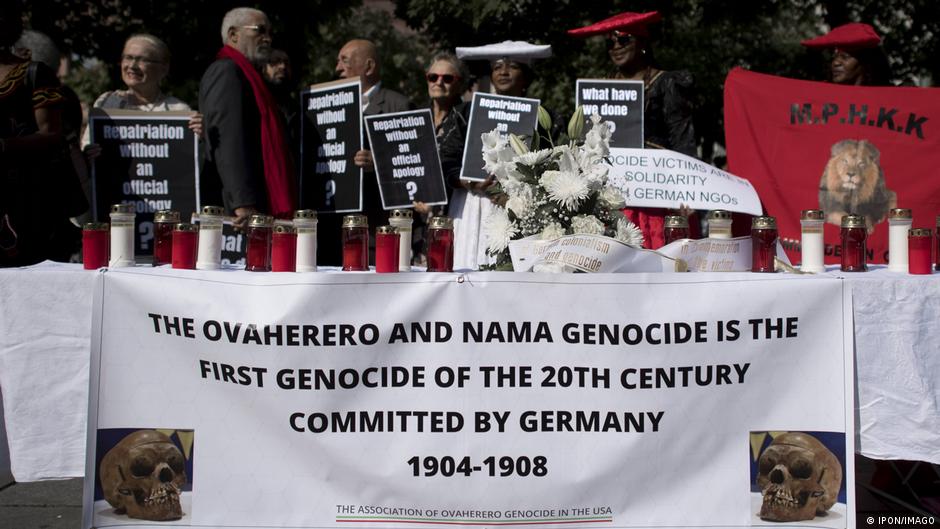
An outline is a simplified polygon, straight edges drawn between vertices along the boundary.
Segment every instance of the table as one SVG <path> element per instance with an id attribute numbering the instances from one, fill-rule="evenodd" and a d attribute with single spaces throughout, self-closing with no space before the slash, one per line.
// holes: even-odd
<path id="1" fill-rule="evenodd" d="M 19 482 L 84 476 L 90 334 L 93 286 L 98 272 L 82 271 L 81 266 L 47 262 L 30 268 L 0 270 L 0 386 L 10 447 L 13 474 Z M 858 453 L 874 459 L 906 459 L 940 463 L 940 275 L 916 276 L 890 273 L 884 267 L 865 274 L 842 274 L 833 270 L 825 275 L 844 279 L 852 287 L 856 348 Z M 746 291 L 749 273 L 722 273 L 722 278 L 740 282 L 735 291 Z M 230 281 L 243 271 L 225 270 L 212 273 Z M 477 275 L 499 273 L 466 273 L 461 279 L 472 282 Z M 670 276 L 659 274 L 648 278 L 654 282 Z M 188 273 L 168 270 L 167 275 Z M 610 275 L 613 279 L 630 275 Z"/>

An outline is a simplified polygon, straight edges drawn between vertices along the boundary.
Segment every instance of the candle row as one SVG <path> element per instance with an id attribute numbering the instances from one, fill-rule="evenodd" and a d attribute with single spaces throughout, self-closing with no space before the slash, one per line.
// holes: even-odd
<path id="1" fill-rule="evenodd" d="M 308 272 L 317 270 L 317 216 L 314 210 L 298 210 L 291 224 L 276 223 L 271 215 L 251 215 L 246 230 L 246 271 Z M 220 269 L 224 209 L 215 205 L 202 208 L 199 225 L 181 223 L 179 212 L 168 210 L 156 211 L 154 218 L 154 266 L 168 264 L 181 269 Z M 111 223 L 88 223 L 83 231 L 84 268 L 90 269 L 131 266 L 135 264 L 134 240 L 136 215 L 131 204 L 112 205 L 110 216 Z M 385 273 L 411 270 L 412 210 L 399 209 L 391 212 L 388 225 L 376 229 L 376 271 Z M 369 228 L 367 218 L 362 215 L 346 215 L 342 221 L 343 271 L 365 271 L 369 269 Z M 453 221 L 447 217 L 433 217 L 429 223 L 428 271 L 453 271 Z"/>
<path id="2" fill-rule="evenodd" d="M 389 273 L 410 270 L 411 250 L 411 227 L 410 210 L 394 210 L 390 219 L 390 225 L 376 227 L 375 254 L 375 268 L 378 273 Z M 342 224 L 342 271 L 369 271 L 369 255 L 370 237 L 368 220 L 364 215 L 355 214 L 344 216 Z M 428 227 L 427 272 L 453 272 L 454 243 L 453 222 L 450 217 L 439 216 L 431 218 Z M 406 234 L 401 231 L 404 217 L 408 220 Z"/>
<path id="3" fill-rule="evenodd" d="M 912 228 L 913 220 L 912 210 L 904 208 L 893 208 L 888 213 L 889 233 L 888 270 L 913 274 L 931 274 L 933 269 L 940 270 L 940 216 L 937 216 L 936 261 L 932 261 L 933 233 L 929 228 Z M 840 242 L 841 270 L 847 272 L 867 271 L 867 238 L 869 230 L 865 216 L 850 214 L 842 217 L 840 225 Z M 817 273 L 825 271 L 823 232 L 825 213 L 821 210 L 803 210 L 801 214 L 801 271 Z M 775 217 L 762 216 L 752 219 L 752 272 L 773 272 L 778 235 Z M 710 238 L 731 238 L 731 212 L 712 210 L 707 217 Z M 682 216 L 666 216 L 663 233 L 665 245 L 690 236 L 688 220 Z"/>

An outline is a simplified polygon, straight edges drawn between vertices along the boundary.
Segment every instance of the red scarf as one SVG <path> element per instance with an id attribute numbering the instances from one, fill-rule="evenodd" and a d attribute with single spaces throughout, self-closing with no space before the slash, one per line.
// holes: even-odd
<path id="1" fill-rule="evenodd" d="M 273 97 L 259 73 L 242 53 L 230 46 L 223 46 L 217 55 L 217 59 L 230 59 L 239 67 L 251 86 L 260 115 L 262 148 L 264 172 L 270 211 L 275 217 L 291 218 L 296 207 L 296 197 L 294 171 L 290 151 L 286 141 L 286 136 L 278 107 Z"/>

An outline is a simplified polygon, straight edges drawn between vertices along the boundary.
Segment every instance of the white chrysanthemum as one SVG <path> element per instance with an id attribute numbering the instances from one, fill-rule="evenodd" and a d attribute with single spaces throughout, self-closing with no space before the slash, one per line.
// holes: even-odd
<path id="1" fill-rule="evenodd" d="M 494 254 L 501 252 L 507 248 L 509 242 L 516 235 L 517 230 L 509 218 L 507 210 L 501 207 L 495 207 L 485 220 L 484 233 L 487 240 L 487 245 L 489 252 Z"/>
<path id="2" fill-rule="evenodd" d="M 566 231 L 562 225 L 556 222 L 552 222 L 546 226 L 539 235 L 539 238 L 543 240 L 553 240 L 561 237 L 565 235 Z"/>
<path id="3" fill-rule="evenodd" d="M 505 188 L 504 189 L 509 196 L 505 206 L 518 217 L 522 217 L 532 210 L 534 203 L 534 189 L 528 185 L 523 184 Z"/>
<path id="4" fill-rule="evenodd" d="M 590 234 L 603 235 L 605 228 L 603 223 L 598 218 L 593 215 L 578 215 L 571 218 L 572 230 L 575 234 Z"/>
<path id="5" fill-rule="evenodd" d="M 557 171 L 546 171 L 539 184 L 548 192 L 550 198 L 567 209 L 575 209 L 589 196 L 590 192 L 587 181 L 575 172 Z"/>
<path id="6" fill-rule="evenodd" d="M 634 224 L 625 218 L 621 218 L 617 220 L 617 228 L 615 238 L 620 241 L 637 248 L 642 248 L 644 241 L 644 237 L 641 230 Z"/>
<path id="7" fill-rule="evenodd" d="M 620 190 L 609 186 L 605 186 L 601 190 L 598 196 L 601 205 L 609 209 L 619 209 L 625 207 L 625 200 Z"/>
<path id="8" fill-rule="evenodd" d="M 528 152 L 517 157 L 517 162 L 527 166 L 533 167 L 547 160 L 552 153 L 552 149 L 544 149 L 532 152 Z"/>

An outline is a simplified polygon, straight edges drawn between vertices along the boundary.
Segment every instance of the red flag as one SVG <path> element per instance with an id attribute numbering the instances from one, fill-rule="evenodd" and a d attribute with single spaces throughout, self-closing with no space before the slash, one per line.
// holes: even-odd
<path id="1" fill-rule="evenodd" d="M 882 264 L 887 261 L 888 233 L 886 218 L 889 208 L 900 207 L 913 209 L 914 227 L 935 228 L 940 205 L 940 90 L 914 87 L 857 87 L 789 79 L 734 69 L 726 79 L 724 97 L 726 137 L 729 171 L 752 181 L 769 215 L 776 216 L 783 244 L 792 262 L 800 262 L 800 211 L 806 209 L 823 209 L 827 216 L 825 231 L 826 263 L 839 263 L 839 223 L 842 215 L 852 213 L 865 215 L 869 222 L 868 261 Z"/>

